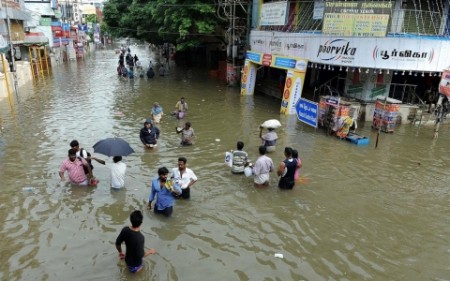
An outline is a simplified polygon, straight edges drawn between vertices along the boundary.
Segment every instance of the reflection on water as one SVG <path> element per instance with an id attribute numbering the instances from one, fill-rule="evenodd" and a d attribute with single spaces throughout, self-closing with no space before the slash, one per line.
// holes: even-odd
<path id="1" fill-rule="evenodd" d="M 210 275 L 215 280 L 449 280 L 449 182 L 450 176 L 449 127 L 442 127 L 439 140 L 432 142 L 433 128 L 400 126 L 394 134 L 382 134 L 378 148 L 374 149 L 375 134 L 367 126 L 360 131 L 371 138 L 372 145 L 360 147 L 326 136 L 324 132 L 303 125 L 293 116 L 279 116 L 279 101 L 263 96 L 240 97 L 238 89 L 227 87 L 207 77 L 207 71 L 171 67 L 167 77 L 127 80 L 116 77 L 115 69 L 117 58 L 112 50 L 104 50 L 83 61 L 54 66 L 52 77 L 21 90 L 26 97 L 12 111 L 6 99 L 1 101 L 0 162 L 1 193 L 0 198 L 2 262 L 0 266 L 0 279 L 8 280 L 201 280 Z M 135 209 L 144 210 L 149 193 L 149 183 L 160 166 L 175 167 L 179 156 L 185 156 L 200 180 L 193 187 L 191 201 L 176 201 L 173 218 L 165 219 L 146 210 L 142 229 L 148 247 L 156 247 L 158 254 L 145 259 L 145 269 L 137 277 L 128 273 L 124 263 L 118 259 L 113 243 L 121 228 L 128 223 L 129 213 Z M 298 149 L 304 165 L 301 171 L 301 182 L 291 192 L 276 189 L 277 177 L 272 175 L 270 188 L 254 189 L 251 179 L 232 174 L 223 163 L 224 152 L 235 148 L 237 140 L 242 140 L 252 160 L 257 158 L 259 123 L 272 118 L 280 119 L 284 126 L 279 132 L 278 151 L 269 155 L 277 163 L 283 160 L 282 148 L 288 145 Z M 125 190 L 114 191 L 109 188 L 109 165 L 112 160 L 100 155 L 94 156 L 107 160 L 107 167 L 94 162 L 94 173 L 101 182 L 94 188 L 65 186 L 59 182 L 58 167 L 67 155 L 70 141 L 77 138 L 88 151 L 100 139 L 115 136 L 125 138 L 137 152 L 124 159 L 128 166 Z M 139 139 L 139 131 L 155 100 L 162 105 L 166 114 L 162 119 L 160 145 L 152 151 L 144 150 Z M 185 97 L 190 107 L 187 117 L 198 135 L 192 147 L 180 147 L 175 128 L 180 125 L 170 114 L 181 95 Z M 151 54 L 147 50 L 136 48 L 136 53 L 146 66 Z M 26 186 L 35 187 L 30 193 L 21 189 Z M 283 259 L 274 257 L 275 252 L 283 254 Z"/>

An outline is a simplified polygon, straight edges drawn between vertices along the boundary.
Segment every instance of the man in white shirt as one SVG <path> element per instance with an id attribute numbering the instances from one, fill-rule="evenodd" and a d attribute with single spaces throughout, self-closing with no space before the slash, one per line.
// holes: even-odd
<path id="1" fill-rule="evenodd" d="M 126 170 L 126 164 L 121 161 L 123 157 L 119 156 L 114 156 L 113 158 L 113 162 L 114 162 L 111 166 L 111 188 L 115 189 L 119 189 L 124 187 L 125 174 Z"/>
<path id="2" fill-rule="evenodd" d="M 197 181 L 197 177 L 196 176 L 192 170 L 186 167 L 187 158 L 183 157 L 179 157 L 178 160 L 178 166 L 177 168 L 173 168 L 172 173 L 172 177 L 175 181 L 176 183 L 180 185 L 182 191 L 181 195 L 175 197 L 178 198 L 189 199 L 190 197 L 190 187 Z"/>

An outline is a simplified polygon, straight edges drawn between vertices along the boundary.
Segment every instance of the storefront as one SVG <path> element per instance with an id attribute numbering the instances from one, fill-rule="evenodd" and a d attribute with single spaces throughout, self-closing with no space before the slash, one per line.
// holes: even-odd
<path id="1" fill-rule="evenodd" d="M 339 76 L 342 83 L 342 91 L 345 96 L 364 102 L 373 102 L 381 95 L 387 95 L 392 92 L 395 85 L 413 85 L 416 92 L 416 86 L 419 95 L 426 90 L 422 87 L 436 87 L 442 71 L 450 65 L 450 53 L 446 51 L 450 48 L 450 41 L 436 38 L 420 37 L 407 38 L 401 37 L 373 37 L 369 38 L 357 37 L 345 37 L 341 38 L 320 34 L 298 34 L 280 32 L 252 31 L 250 43 L 252 52 L 248 52 L 245 71 L 253 75 L 252 70 L 255 64 L 264 64 L 264 58 L 281 57 L 287 60 L 297 61 L 300 56 L 302 62 L 307 62 L 305 69 L 301 70 L 303 80 L 307 69 L 311 73 L 308 77 L 307 85 L 317 85 L 324 82 L 323 76 Z M 252 81 L 242 80 L 243 94 L 253 94 Z M 294 66 L 291 70 L 291 75 L 300 70 Z M 287 110 L 288 114 L 294 114 L 295 111 Z M 272 60 L 271 67 L 277 67 Z M 282 105 L 286 103 L 283 97 Z M 306 82 L 302 80 L 302 85 Z"/>
<path id="2" fill-rule="evenodd" d="M 246 59 L 241 80 L 241 95 L 253 95 L 255 88 L 257 69 L 259 66 L 263 66 L 286 70 L 286 76 L 283 81 L 282 90 L 283 88 L 280 113 L 287 115 L 296 113 L 295 106 L 302 94 L 303 87 L 308 63 L 307 60 L 300 58 L 289 57 L 253 52 L 247 52 Z"/>

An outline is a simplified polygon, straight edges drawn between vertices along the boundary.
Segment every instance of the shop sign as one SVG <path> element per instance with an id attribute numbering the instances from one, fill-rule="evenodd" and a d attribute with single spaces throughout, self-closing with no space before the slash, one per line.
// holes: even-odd
<path id="1" fill-rule="evenodd" d="M 262 26 L 285 25 L 287 20 L 288 8 L 288 1 L 283 1 L 281 2 L 275 2 L 267 3 L 263 4 L 261 10 L 260 25 Z"/>
<path id="2" fill-rule="evenodd" d="M 298 119 L 300 121 L 306 124 L 316 128 L 318 127 L 318 104 L 309 100 L 302 98 L 300 98 L 296 104 L 295 107 Z"/>
<path id="3" fill-rule="evenodd" d="M 357 50 L 357 48 L 352 46 L 348 40 L 342 39 L 336 39 L 334 40 L 328 40 L 323 44 L 319 46 L 317 54 L 318 58 L 324 61 L 329 61 L 342 60 L 344 59 L 349 60 L 353 60 Z"/>
<path id="4" fill-rule="evenodd" d="M 298 58 L 302 58 L 313 63 L 318 63 L 330 65 L 344 66 L 377 69 L 389 69 L 423 71 L 431 72 L 435 71 L 440 72 L 444 69 L 447 69 L 450 61 L 450 41 L 446 40 L 433 40 L 422 38 L 403 38 L 391 37 L 383 38 L 361 37 L 337 38 L 325 35 L 297 34 L 293 35 L 280 32 L 252 31 L 250 43 L 252 42 L 251 48 L 252 52 L 277 55 L 285 57 Z M 268 43 L 272 38 L 276 38 L 284 47 L 281 52 L 272 53 L 271 48 Z M 265 39 L 266 45 L 254 45 L 253 41 L 258 41 L 260 37 Z M 294 42 L 298 46 L 304 45 L 304 48 L 286 48 Z M 269 62 L 263 64 L 269 66 Z"/>
<path id="5" fill-rule="evenodd" d="M 294 59 L 283 57 L 275 57 L 274 65 L 273 65 L 274 67 L 283 68 L 288 68 L 290 69 L 295 68 L 296 64 L 296 60 Z"/>
<path id="6" fill-rule="evenodd" d="M 375 37 L 383 37 L 385 36 L 393 4 L 392 2 L 372 2 L 366 1 L 358 2 L 326 1 L 324 9 L 324 15 L 322 33 L 337 36 L 352 36 Z"/>
<path id="7" fill-rule="evenodd" d="M 297 70 L 302 71 L 306 71 L 307 67 L 307 63 L 308 64 L 306 60 L 297 60 L 295 67 Z"/>
<path id="8" fill-rule="evenodd" d="M 429 63 L 433 62 L 434 56 L 434 47 L 427 51 L 420 50 L 393 48 L 395 49 L 381 49 L 376 46 L 373 51 L 373 58 L 375 62 L 377 59 L 386 60 L 408 60 L 410 59 L 427 61 Z"/>
<path id="9" fill-rule="evenodd" d="M 322 20 L 323 18 L 325 2 L 322 0 L 315 0 L 314 3 L 313 16 L 313 20 Z"/>
<path id="10" fill-rule="evenodd" d="M 273 53 L 280 53 L 282 49 L 282 46 L 283 42 L 279 39 L 269 40 L 269 46 L 272 54 Z"/>
<path id="11" fill-rule="evenodd" d="M 261 63 L 261 57 L 262 57 L 260 53 L 258 53 L 247 51 L 246 54 L 246 58 L 249 60 L 259 64 Z"/>
<path id="12" fill-rule="evenodd" d="M 335 107 L 339 105 L 340 101 L 340 99 L 336 97 L 329 97 L 325 99 L 327 105 L 335 106 Z"/>

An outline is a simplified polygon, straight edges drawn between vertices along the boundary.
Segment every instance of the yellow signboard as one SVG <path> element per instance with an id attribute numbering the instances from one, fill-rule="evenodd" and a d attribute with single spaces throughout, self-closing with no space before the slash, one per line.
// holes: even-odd
<path id="1" fill-rule="evenodd" d="M 384 37 L 386 34 L 388 24 L 393 3 L 391 2 L 344 2 L 328 1 L 325 3 L 323 24 L 322 33 L 337 36 L 351 36 L 374 37 Z"/>

